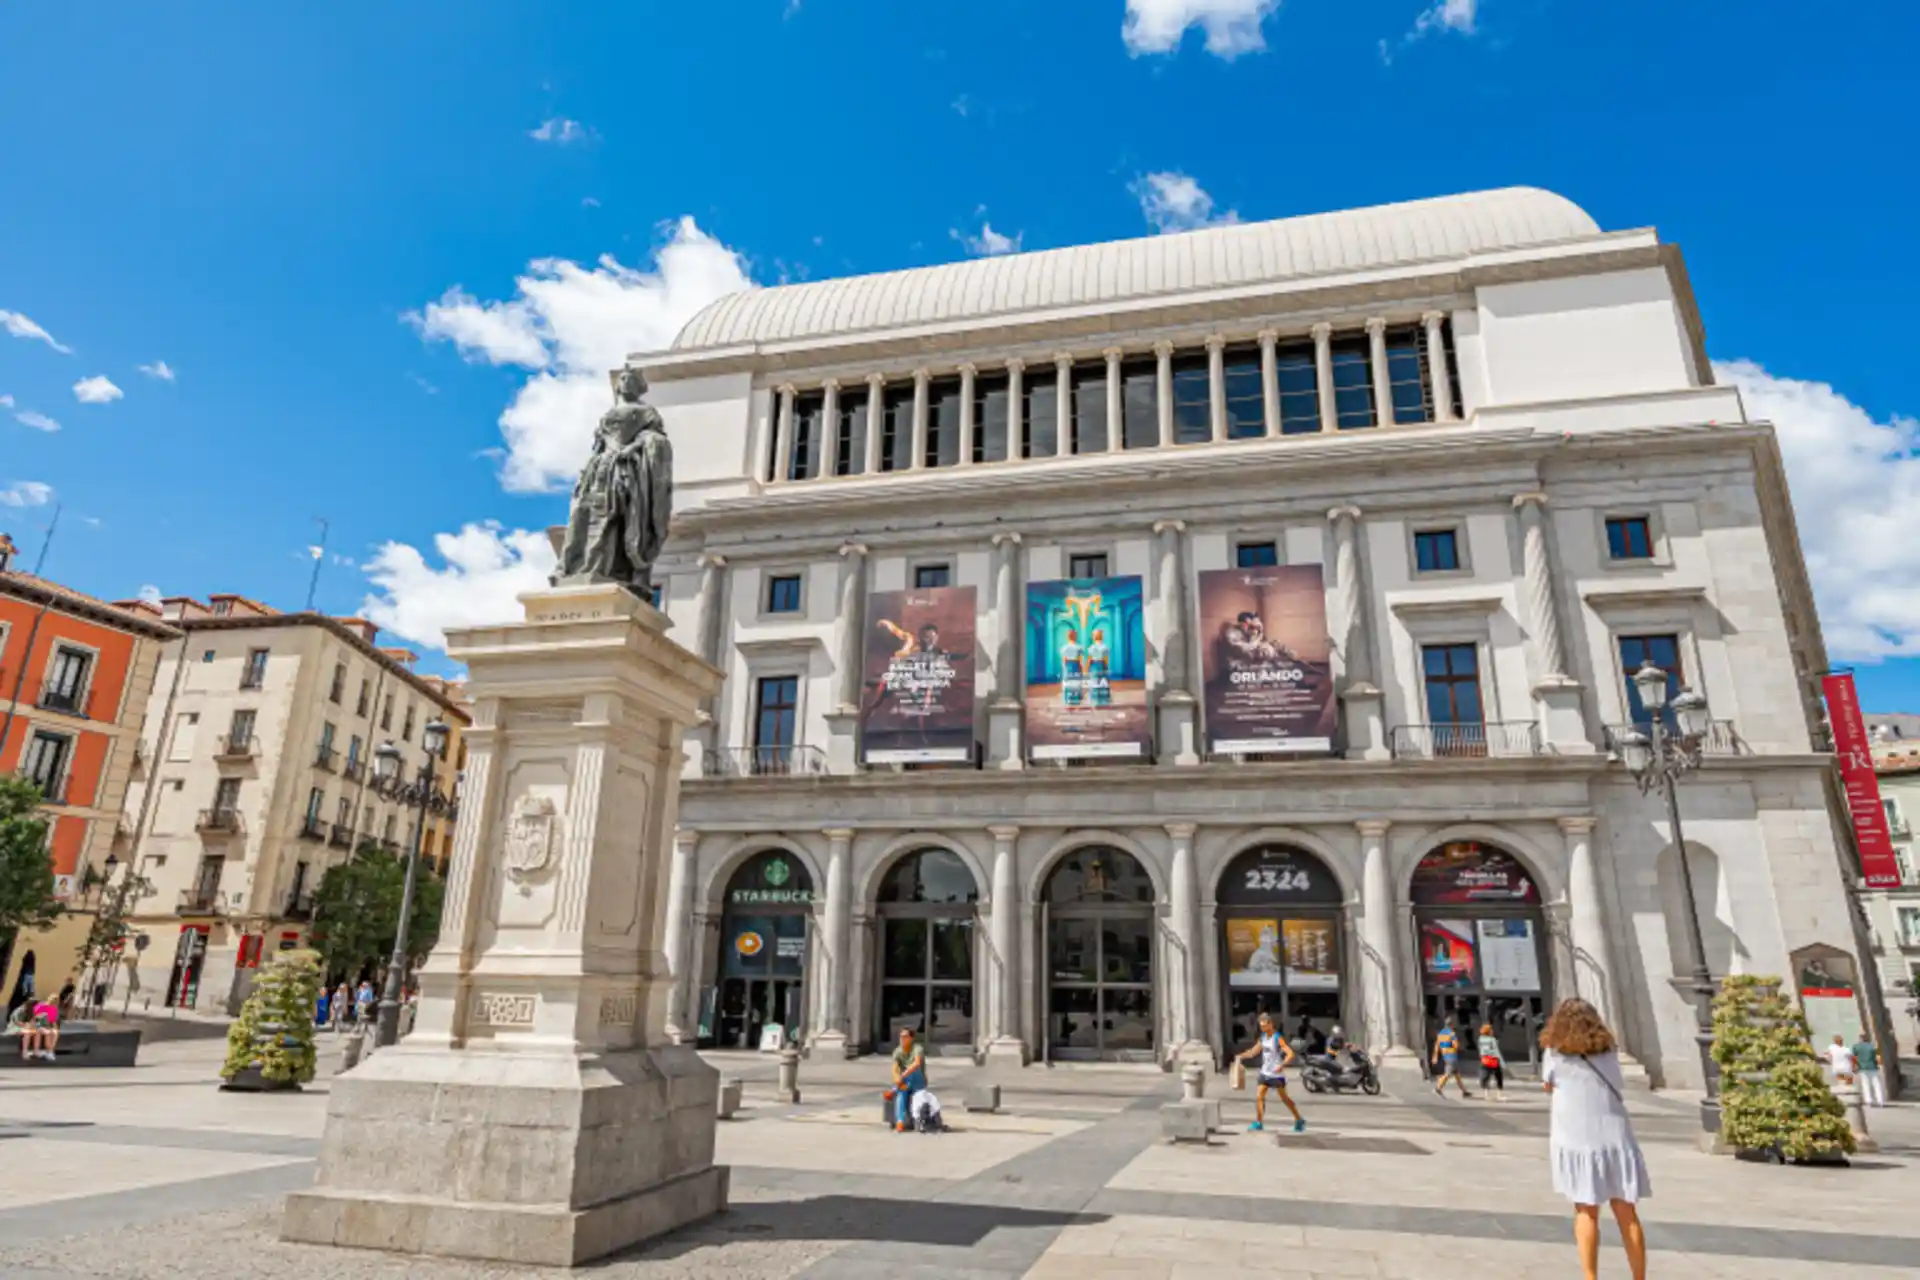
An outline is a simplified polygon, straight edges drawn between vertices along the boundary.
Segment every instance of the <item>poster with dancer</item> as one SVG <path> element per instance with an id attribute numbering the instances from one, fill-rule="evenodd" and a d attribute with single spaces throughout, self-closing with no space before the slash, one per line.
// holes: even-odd
<path id="1" fill-rule="evenodd" d="M 1084 757 L 1145 757 L 1150 736 L 1145 674 L 1144 598 L 1141 577 L 1129 576 L 1033 582 L 1027 586 L 1025 710 L 1029 757 L 1038 760 Z"/>
<path id="2" fill-rule="evenodd" d="M 862 752 L 867 763 L 969 762 L 974 758 L 974 724 L 976 592 L 973 586 L 873 592 L 869 594 L 861 708 Z"/>

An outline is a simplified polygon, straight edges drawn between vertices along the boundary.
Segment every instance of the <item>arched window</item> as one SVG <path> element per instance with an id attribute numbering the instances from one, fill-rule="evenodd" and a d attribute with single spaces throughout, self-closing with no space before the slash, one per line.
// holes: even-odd
<path id="1" fill-rule="evenodd" d="M 927 1044 L 969 1046 L 974 1039 L 973 996 L 974 904 L 980 895 L 972 871 L 961 857 L 943 848 L 930 847 L 903 854 L 883 875 L 876 895 L 881 933 L 881 974 L 875 1034 L 883 1045 L 893 1042 L 902 1028 L 911 1027 Z"/>
<path id="2" fill-rule="evenodd" d="M 970 904 L 978 901 L 978 887 L 971 869 L 959 856 L 946 849 L 927 848 L 902 856 L 884 874 L 876 896 L 878 902 L 885 904 Z"/>
<path id="3" fill-rule="evenodd" d="M 1153 885 L 1144 868 L 1130 854 L 1107 846 L 1086 846 L 1065 855 L 1050 874 L 1043 889 L 1047 915 L 1045 949 L 1048 967 L 1046 1029 L 1048 1057 L 1151 1058 L 1156 1042 L 1152 993 L 1154 944 Z"/>
<path id="4" fill-rule="evenodd" d="M 1154 887 L 1145 869 L 1130 855 L 1121 850 L 1105 846 L 1088 846 L 1065 855 L 1048 877 L 1043 892 L 1044 900 L 1057 905 L 1112 903 L 1152 904 L 1155 899 Z"/>

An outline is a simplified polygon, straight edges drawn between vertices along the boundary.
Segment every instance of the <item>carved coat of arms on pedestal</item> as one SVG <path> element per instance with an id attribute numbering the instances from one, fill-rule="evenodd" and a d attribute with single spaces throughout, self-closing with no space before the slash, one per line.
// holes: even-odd
<path id="1" fill-rule="evenodd" d="M 549 798 L 524 795 L 514 805 L 505 837 L 505 863 L 509 876 L 517 882 L 524 882 L 546 868 L 552 862 L 557 812 L 554 802 Z"/>

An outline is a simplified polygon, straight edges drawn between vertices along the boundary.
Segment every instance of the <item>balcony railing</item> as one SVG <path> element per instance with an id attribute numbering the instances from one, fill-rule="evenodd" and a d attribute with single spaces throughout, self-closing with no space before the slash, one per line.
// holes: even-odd
<path id="1" fill-rule="evenodd" d="M 725 778 L 779 776 L 819 776 L 827 773 L 825 753 L 819 747 L 792 745 L 716 749 L 705 756 L 703 771 L 706 777 Z"/>
<path id="2" fill-rule="evenodd" d="M 350 758 L 345 762 L 342 772 L 345 779 L 357 783 L 364 779 L 365 767 L 365 760 Z"/>
<path id="3" fill-rule="evenodd" d="M 218 883 L 211 885 L 202 885 L 180 891 L 178 913 L 182 915 L 205 915 L 220 914 L 223 905 Z"/>
<path id="4" fill-rule="evenodd" d="M 315 762 L 316 767 L 329 772 L 336 772 L 339 755 L 339 750 L 324 746 L 316 749 Z"/>
<path id="5" fill-rule="evenodd" d="M 318 840 L 326 840 L 328 833 L 328 825 L 322 820 L 309 814 L 303 821 L 299 834 L 303 838 Z"/>
<path id="6" fill-rule="evenodd" d="M 1540 754 L 1541 748 L 1537 725 L 1532 722 L 1474 722 L 1468 723 L 1393 726 L 1390 735 L 1391 752 L 1395 759 L 1430 759 L 1523 757 Z"/>
<path id="7" fill-rule="evenodd" d="M 1701 745 L 1703 753 L 1713 755 L 1738 755 L 1751 754 L 1751 750 L 1739 736 L 1730 720 L 1715 720 L 1710 722 L 1707 732 L 1702 736 Z M 1608 754 L 1619 755 L 1619 739 L 1628 732 L 1648 733 L 1648 726 L 1643 723 L 1606 726 L 1604 737 Z M 1670 732 L 1673 726 L 1667 725 Z"/>
<path id="8" fill-rule="evenodd" d="M 250 734 L 228 734 L 221 739 L 215 750 L 215 759 L 223 761 L 236 761 L 249 759 L 256 755 L 258 748 L 257 738 Z"/>
<path id="9" fill-rule="evenodd" d="M 196 829 L 203 832 L 228 834 L 237 833 L 243 828 L 240 813 L 236 808 L 225 806 L 216 806 L 199 811 L 196 823 Z"/>
<path id="10" fill-rule="evenodd" d="M 48 779 L 23 772 L 18 775 L 25 781 L 38 787 L 41 791 L 43 804 L 59 805 L 66 804 L 67 778 Z"/>
<path id="11" fill-rule="evenodd" d="M 308 887 L 289 893 L 282 912 L 283 918 L 289 920 L 309 920 L 313 913 L 313 890 Z"/>
<path id="12" fill-rule="evenodd" d="M 42 710 L 91 719 L 92 691 L 88 690 L 85 694 L 47 689 L 42 691 L 37 705 Z"/>
<path id="13" fill-rule="evenodd" d="M 350 825 L 337 823 L 332 826 L 328 841 L 330 846 L 338 848 L 349 849 L 353 847 L 354 839 L 354 828 Z"/>

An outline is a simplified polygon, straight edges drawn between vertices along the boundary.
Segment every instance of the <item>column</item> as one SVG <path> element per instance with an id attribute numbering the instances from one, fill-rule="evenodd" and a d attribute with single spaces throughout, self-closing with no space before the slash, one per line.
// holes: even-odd
<path id="1" fill-rule="evenodd" d="M 1199 884 L 1193 844 L 1197 826 L 1191 823 L 1175 823 L 1164 826 L 1171 841 L 1172 857 L 1169 899 L 1169 922 L 1179 953 L 1178 982 L 1162 985 L 1174 1003 L 1173 1035 L 1175 1060 L 1211 1062 L 1211 1050 L 1204 1033 L 1205 989 L 1201 949 L 1205 945 L 1200 918 Z"/>
<path id="2" fill-rule="evenodd" d="M 1007 460 L 1019 459 L 1025 456 L 1024 444 L 1024 407 L 1023 398 L 1024 360 L 1013 357 L 1007 361 L 1008 383 L 1007 429 L 1008 433 L 1006 453 Z"/>
<path id="3" fill-rule="evenodd" d="M 1123 351 L 1118 348 L 1106 348 L 1103 353 L 1106 363 L 1106 378 L 1108 391 L 1106 409 L 1107 439 L 1106 447 L 1108 452 L 1122 451 L 1124 444 L 1123 438 L 1124 424 L 1122 385 L 1122 367 Z"/>
<path id="4" fill-rule="evenodd" d="M 701 571 L 697 624 L 695 634 L 699 657 L 718 666 L 724 619 L 724 590 L 727 562 L 724 556 L 706 551 L 700 555 L 698 561 Z M 717 719 L 719 693 L 703 700 L 699 718 L 689 736 L 691 742 L 698 747 L 698 759 L 689 759 L 686 776 L 701 776 L 719 747 Z"/>
<path id="5" fill-rule="evenodd" d="M 1618 1028 L 1622 1025 L 1620 1004 L 1610 956 L 1610 938 L 1606 923 L 1603 892 L 1592 842 L 1596 821 L 1591 815 L 1559 818 L 1569 866 L 1568 897 L 1571 942 L 1574 954 L 1574 982 L 1580 996 L 1595 1006 L 1609 1025 Z"/>
<path id="6" fill-rule="evenodd" d="M 874 374 L 867 378 L 868 391 L 867 427 L 865 445 L 864 474 L 873 475 L 880 473 L 882 456 L 881 450 L 886 380 L 884 375 Z"/>
<path id="7" fill-rule="evenodd" d="M 991 536 L 994 553 L 993 580 L 995 647 L 994 652 L 994 699 L 989 708 L 988 766 L 1006 770 L 1019 770 L 1025 766 L 1021 731 L 1023 710 L 1019 639 L 1021 626 L 1019 560 L 1022 536 L 1017 532 L 1001 531 Z"/>
<path id="8" fill-rule="evenodd" d="M 914 391 L 912 407 L 912 455 L 909 465 L 910 469 L 923 469 L 926 465 L 928 427 L 930 371 L 924 367 L 914 371 Z"/>
<path id="9" fill-rule="evenodd" d="M 1312 326 L 1311 333 L 1315 349 L 1316 383 L 1322 433 L 1331 433 L 1339 429 L 1330 349 L 1331 325 L 1325 321 Z"/>
<path id="10" fill-rule="evenodd" d="M 1402 962 L 1386 838 L 1390 822 L 1364 819 L 1356 823 L 1363 854 L 1361 939 L 1363 948 L 1362 973 L 1367 1047 L 1372 1051 L 1384 1051 L 1396 1056 L 1412 1056 L 1413 1050 L 1408 1047 L 1400 994 Z"/>
<path id="11" fill-rule="evenodd" d="M 838 628 L 835 661 L 836 706 L 826 716 L 829 733 L 828 748 L 828 770 L 835 774 L 851 774 L 858 770 L 857 746 L 859 697 L 863 664 L 866 565 L 869 549 L 865 544 L 850 542 L 840 546 L 841 567 L 837 603 Z"/>
<path id="12" fill-rule="evenodd" d="M 1579 682 L 1569 675 L 1558 615 L 1546 515 L 1547 495 L 1537 490 L 1517 495 L 1512 504 L 1521 527 L 1524 586 L 1537 675 L 1532 691 L 1542 705 L 1546 748 L 1556 753 L 1587 754 L 1594 750 L 1587 732 Z"/>
<path id="13" fill-rule="evenodd" d="M 1257 335 L 1260 346 L 1264 421 L 1264 430 L 1267 437 L 1274 438 L 1281 434 L 1281 405 L 1277 374 L 1277 331 L 1264 328 Z"/>
<path id="14" fill-rule="evenodd" d="M 850 1027 L 847 1016 L 849 987 L 851 976 L 851 894 L 850 849 L 853 831 L 847 828 L 828 828 L 823 831 L 829 842 L 825 900 L 825 915 L 821 951 L 825 972 L 818 976 L 821 1001 L 821 1021 L 810 1047 L 829 1056 L 846 1056 L 850 1050 Z"/>
<path id="15" fill-rule="evenodd" d="M 1205 339 L 1209 362 L 1210 416 L 1212 440 L 1216 442 L 1224 441 L 1227 437 L 1227 419 L 1226 390 L 1224 378 L 1224 348 L 1227 342 L 1223 335 L 1214 334 Z"/>
<path id="16" fill-rule="evenodd" d="M 1023 1066 L 1027 1059 L 1026 1049 L 1020 1030 L 1019 898 L 1016 847 L 1019 828 L 1013 825 L 996 825 L 988 828 L 995 842 L 991 876 L 991 913 L 988 929 L 994 966 L 991 1013 L 993 1033 L 985 1051 L 989 1060 L 999 1059 Z"/>
<path id="17" fill-rule="evenodd" d="M 960 364 L 960 436 L 958 465 L 967 466 L 973 464 L 975 449 L 975 384 L 977 371 L 973 363 Z"/>
<path id="18" fill-rule="evenodd" d="M 819 440 L 816 444 L 815 476 L 832 476 L 837 474 L 838 444 L 839 380 L 829 377 L 823 384 L 824 396 Z"/>
<path id="19" fill-rule="evenodd" d="M 773 474 L 769 478 L 771 482 L 783 482 L 789 479 L 793 442 L 795 387 L 790 384 L 783 384 L 778 389 L 778 400 L 775 455 L 773 462 Z"/>
<path id="20" fill-rule="evenodd" d="M 1344 704 L 1348 758 L 1384 759 L 1389 757 L 1382 721 L 1382 692 L 1375 686 L 1364 573 L 1358 541 L 1359 508 L 1345 504 L 1327 512 L 1335 534 L 1335 575 L 1340 587 L 1339 608 L 1333 632 L 1344 662 L 1344 683 L 1340 696 Z"/>
<path id="21" fill-rule="evenodd" d="M 1435 408 L 1435 420 L 1442 423 L 1455 421 L 1451 376 L 1446 356 L 1445 313 L 1438 311 L 1427 311 L 1421 318 L 1426 331 L 1430 386 Z"/>
<path id="22" fill-rule="evenodd" d="M 667 1035 L 674 1044 L 693 1044 L 697 1036 L 697 1015 L 691 1010 L 689 996 L 694 986 L 691 970 L 693 928 L 692 921 L 696 874 L 696 854 L 699 837 L 698 831 L 680 829 L 675 832 L 669 878 L 663 949 L 671 978 L 666 1019 Z"/>
<path id="23" fill-rule="evenodd" d="M 1387 322 L 1384 318 L 1374 317 L 1366 321 L 1370 350 L 1370 362 L 1375 404 L 1375 423 L 1379 426 L 1391 426 L 1395 424 L 1391 393 L 1391 378 L 1388 362 L 1385 334 Z"/>
<path id="24" fill-rule="evenodd" d="M 1160 656 L 1162 685 L 1158 700 L 1158 746 L 1161 764 L 1197 765 L 1200 761 L 1196 736 L 1196 700 L 1191 691 L 1187 635 L 1186 582 L 1183 554 L 1186 526 L 1181 520 L 1162 520 L 1151 526 L 1156 542 L 1156 588 L 1162 604 L 1164 627 Z"/>
<path id="25" fill-rule="evenodd" d="M 1073 452 L 1072 413 L 1072 383 L 1073 357 L 1069 354 L 1061 353 L 1054 356 L 1056 372 L 1056 439 L 1055 456 L 1070 456 Z"/>
<path id="26" fill-rule="evenodd" d="M 1175 443 L 1172 364 L 1173 343 L 1164 340 L 1154 344 L 1156 360 L 1156 401 L 1159 442 L 1161 447 L 1170 447 Z"/>

